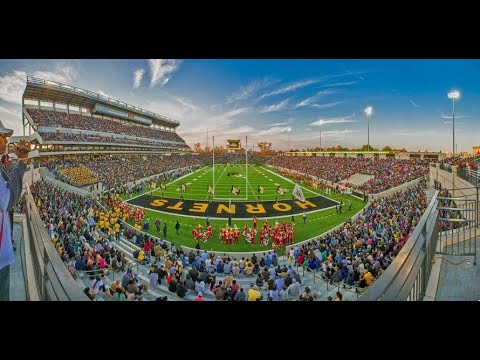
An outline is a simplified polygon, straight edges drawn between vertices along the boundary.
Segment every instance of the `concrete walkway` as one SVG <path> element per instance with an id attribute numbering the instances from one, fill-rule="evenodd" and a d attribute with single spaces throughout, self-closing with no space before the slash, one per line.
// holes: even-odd
<path id="1" fill-rule="evenodd" d="M 9 301 L 26 301 L 27 299 L 26 293 L 25 270 L 24 262 L 25 256 L 25 251 L 23 239 L 23 228 L 19 223 L 14 223 L 13 228 L 13 232 L 14 246 L 16 247 L 15 256 L 15 263 L 10 266 L 10 290 Z"/>

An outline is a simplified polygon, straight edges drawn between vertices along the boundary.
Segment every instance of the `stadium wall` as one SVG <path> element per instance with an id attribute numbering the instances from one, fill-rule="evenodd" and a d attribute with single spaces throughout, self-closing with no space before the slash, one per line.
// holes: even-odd
<path id="1" fill-rule="evenodd" d="M 408 182 L 396 187 L 392 188 L 391 188 L 380 193 L 374 194 L 369 194 L 369 200 L 372 200 L 380 198 L 391 195 L 394 193 L 398 192 L 417 185 L 422 179 L 423 178 L 418 178 L 416 179 Z"/>

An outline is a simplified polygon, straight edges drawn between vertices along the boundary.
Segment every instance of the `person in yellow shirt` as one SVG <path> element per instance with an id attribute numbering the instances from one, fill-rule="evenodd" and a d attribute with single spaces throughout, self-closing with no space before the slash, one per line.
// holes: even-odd
<path id="1" fill-rule="evenodd" d="M 116 240 L 119 241 L 120 239 L 120 224 L 117 223 L 114 225 L 115 231 Z"/>
<path id="2" fill-rule="evenodd" d="M 365 269 L 364 272 L 364 278 L 366 282 L 367 286 L 368 286 L 372 283 L 374 279 L 372 274 L 367 270 L 369 269 Z"/>
<path id="3" fill-rule="evenodd" d="M 260 292 L 258 291 L 258 287 L 255 285 L 254 285 L 249 289 L 248 294 L 248 301 L 258 301 L 262 300 L 262 296 Z"/>

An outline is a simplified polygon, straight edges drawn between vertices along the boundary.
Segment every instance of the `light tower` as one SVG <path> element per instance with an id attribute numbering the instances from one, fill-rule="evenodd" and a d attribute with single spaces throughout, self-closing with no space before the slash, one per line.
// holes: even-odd
<path id="1" fill-rule="evenodd" d="M 451 99 L 452 99 L 452 107 L 453 105 L 452 112 L 452 124 L 453 144 L 453 150 L 452 148 L 453 153 L 453 157 L 455 157 L 455 122 L 454 109 L 455 99 L 457 99 L 461 96 L 460 95 L 459 91 L 455 91 L 457 90 L 448 93 L 448 98 Z"/>
<path id="2" fill-rule="evenodd" d="M 370 106 L 364 109 L 364 110 L 367 116 L 368 124 L 367 138 L 367 142 L 368 150 L 366 151 L 370 151 L 369 139 L 370 123 L 370 118 L 373 111 L 373 108 Z"/>

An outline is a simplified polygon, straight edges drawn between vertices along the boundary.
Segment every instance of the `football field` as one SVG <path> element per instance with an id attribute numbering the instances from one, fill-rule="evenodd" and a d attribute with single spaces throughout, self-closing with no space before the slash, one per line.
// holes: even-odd
<path id="1" fill-rule="evenodd" d="M 248 166 L 247 170 L 244 166 L 222 165 L 216 165 L 214 172 L 212 166 L 205 167 L 187 176 L 172 182 L 165 184 L 167 189 L 157 189 L 150 194 L 156 196 L 162 196 L 172 198 L 179 198 L 181 194 L 183 198 L 187 200 L 200 200 L 205 201 L 209 199 L 209 194 L 211 200 L 226 201 L 230 199 L 233 201 L 274 201 L 291 200 L 294 186 L 293 182 L 278 175 L 266 167 L 260 166 Z M 318 195 L 306 188 L 302 188 L 305 198 L 316 196 Z M 209 187 L 214 190 L 214 195 L 208 192 Z M 240 191 L 233 191 L 237 194 L 232 193 L 232 187 Z"/>
<path id="2" fill-rule="evenodd" d="M 166 239 L 194 248 L 197 243 L 192 236 L 192 229 L 199 224 L 205 225 L 205 218 L 209 214 L 213 228 L 214 237 L 201 247 L 216 251 L 255 251 L 265 249 L 258 245 L 258 241 L 253 246 L 242 240 L 236 245 L 223 244 L 219 238 L 220 229 L 228 223 L 228 211 L 231 210 L 232 225 L 242 229 L 246 225 L 252 227 L 252 215 L 256 215 L 259 219 L 268 218 L 295 224 L 294 243 L 310 239 L 349 219 L 361 210 L 365 205 L 362 201 L 350 195 L 325 194 L 308 186 L 301 186 L 306 199 L 305 203 L 292 199 L 292 191 L 295 185 L 294 181 L 277 174 L 271 168 L 260 166 L 252 166 L 248 168 L 248 181 L 246 185 L 245 166 L 215 166 L 215 177 L 212 166 L 207 166 L 174 181 L 165 183 L 166 189 L 148 190 L 130 197 L 122 196 L 124 200 L 132 204 L 146 208 L 146 219 L 150 221 L 150 234 L 161 237 L 164 232 L 155 230 L 154 221 L 158 219 L 169 228 Z M 344 211 L 338 215 L 334 207 L 341 199 L 345 205 Z M 212 194 L 208 202 L 208 187 L 215 185 L 215 199 Z M 240 192 L 236 196 L 231 193 L 232 186 L 239 188 Z M 306 224 L 301 220 L 304 211 L 308 214 Z M 175 229 L 176 220 L 181 227 L 177 236 Z M 278 186 L 285 190 L 284 195 L 277 194 Z M 258 186 L 263 186 L 263 195 L 258 192 Z M 351 211 L 346 205 L 352 202 Z M 232 199 L 230 210 L 229 199 Z M 186 187 L 182 192 L 182 184 Z M 260 195 L 260 203 L 257 202 Z"/>

